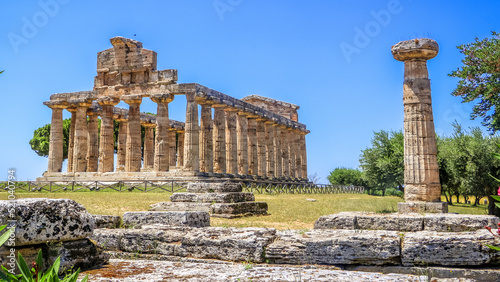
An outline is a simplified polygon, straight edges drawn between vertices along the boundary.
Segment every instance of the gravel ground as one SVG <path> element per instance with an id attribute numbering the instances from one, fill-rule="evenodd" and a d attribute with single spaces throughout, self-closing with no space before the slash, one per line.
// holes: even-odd
<path id="1" fill-rule="evenodd" d="M 384 274 L 376 273 L 338 270 L 315 266 L 304 266 L 300 267 L 290 266 L 262 265 L 256 265 L 241 263 L 197 262 L 161 261 L 112 259 L 109 264 L 103 268 L 86 271 L 79 278 L 89 273 L 89 281 L 129 282 L 136 281 L 149 281 L 153 282 L 166 281 L 285 281 L 329 281 L 350 282 L 354 281 L 367 282 L 378 281 L 382 282 L 391 281 L 416 281 L 420 282 L 427 281 L 427 276 L 419 276 L 399 274 Z"/>

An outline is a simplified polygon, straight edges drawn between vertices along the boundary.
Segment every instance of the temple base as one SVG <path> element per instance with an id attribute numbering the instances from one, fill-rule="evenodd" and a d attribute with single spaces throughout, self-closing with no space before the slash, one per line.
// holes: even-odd
<path id="1" fill-rule="evenodd" d="M 448 213 L 448 203 L 444 202 L 401 202 L 399 203 L 398 204 L 398 212 L 401 213 Z"/>

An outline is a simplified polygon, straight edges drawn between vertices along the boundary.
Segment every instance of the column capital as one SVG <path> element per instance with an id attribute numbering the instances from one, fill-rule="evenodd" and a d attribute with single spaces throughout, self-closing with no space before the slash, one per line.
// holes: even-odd
<path id="1" fill-rule="evenodd" d="M 141 125 L 147 128 L 152 128 L 156 127 L 156 124 L 147 122 L 141 122 Z"/>
<path id="2" fill-rule="evenodd" d="M 267 119 L 264 121 L 264 124 L 268 124 L 274 126 L 274 125 L 278 125 L 278 124 L 271 120 Z"/>
<path id="3" fill-rule="evenodd" d="M 106 105 L 113 105 L 113 106 L 118 104 L 120 100 L 119 98 L 111 96 L 107 96 L 103 97 L 99 97 L 97 100 L 97 101 L 101 106 Z"/>
<path id="4" fill-rule="evenodd" d="M 62 100 L 50 100 L 52 101 L 47 101 L 42 103 L 52 109 L 64 109 L 68 107 L 68 105 L 66 101 Z"/>
<path id="5" fill-rule="evenodd" d="M 420 60 L 428 60 L 434 58 L 438 54 L 439 48 L 437 42 L 431 39 L 425 38 L 415 39 L 404 41 L 399 42 L 391 47 L 391 52 L 394 58 L 399 61 Z"/>
<path id="6" fill-rule="evenodd" d="M 238 116 L 243 116 L 249 118 L 251 115 L 251 113 L 244 111 L 239 110 L 237 113 Z"/>
<path id="7" fill-rule="evenodd" d="M 128 117 L 124 115 L 116 115 L 118 116 L 114 117 L 114 121 L 115 120 L 119 122 L 126 122 L 128 121 Z"/>
<path id="8" fill-rule="evenodd" d="M 70 99 L 69 98 L 68 103 L 73 105 L 75 107 L 90 107 L 92 104 L 92 99 L 86 98 L 77 98 L 73 99 Z"/>
<path id="9" fill-rule="evenodd" d="M 133 104 L 141 104 L 142 100 L 142 96 L 137 94 L 132 94 L 134 95 L 124 95 L 120 97 L 121 100 L 130 105 Z"/>
<path id="10" fill-rule="evenodd" d="M 173 101 L 174 99 L 174 95 L 169 93 L 170 94 L 154 94 L 150 95 L 150 98 L 153 102 L 158 103 L 169 103 Z"/>
<path id="11" fill-rule="evenodd" d="M 229 107 L 225 107 L 224 110 L 226 112 L 237 112 L 240 110 L 238 109 L 233 107 L 227 106 Z"/>
<path id="12" fill-rule="evenodd" d="M 212 106 L 215 102 L 210 100 L 205 99 L 200 97 L 195 97 L 196 102 L 200 105 L 208 105 Z"/>
<path id="13" fill-rule="evenodd" d="M 214 103 L 213 105 L 212 103 L 212 107 L 215 108 L 225 108 L 228 106 L 225 104 Z"/>
<path id="14" fill-rule="evenodd" d="M 95 109 L 89 108 L 87 111 L 87 115 L 89 116 L 98 115 L 100 114 L 96 111 L 95 110 Z"/>

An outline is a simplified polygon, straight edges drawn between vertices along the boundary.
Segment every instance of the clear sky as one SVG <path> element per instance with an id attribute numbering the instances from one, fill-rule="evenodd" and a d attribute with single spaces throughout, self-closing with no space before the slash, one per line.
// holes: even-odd
<path id="1" fill-rule="evenodd" d="M 455 46 L 488 36 L 492 30 L 499 30 L 500 1 L 428 1 L 392 0 L 374 1 L 216 0 L 106 1 L 42 0 L 38 1 L 1 1 L 0 6 L 0 70 L 6 70 L 0 77 L 1 112 L 0 173 L 5 181 L 8 169 L 15 168 L 19 180 L 35 179 L 47 169 L 47 158 L 37 156 L 28 145 L 35 129 L 50 122 L 51 110 L 42 104 L 52 93 L 91 90 L 96 72 L 96 53 L 111 47 L 109 39 L 115 36 L 124 36 L 143 42 L 144 47 L 158 52 L 158 69 L 178 69 L 179 83 L 195 82 L 237 98 L 256 94 L 300 105 L 299 121 L 306 124 L 311 133 L 307 137 L 309 174 L 317 172 L 324 184 L 328 173 L 338 166 L 358 168 L 360 151 L 369 145 L 374 131 L 403 129 L 403 63 L 393 60 L 390 47 L 399 41 L 425 37 L 435 39 L 440 46 L 440 54 L 428 62 L 432 88 L 435 127 L 438 134 L 452 134 L 451 123 L 456 120 L 466 127 L 480 125 L 479 121 L 468 120 L 472 105 L 461 104 L 460 99 L 450 95 L 458 80 L 446 75 L 461 65 L 462 56 Z M 184 121 L 185 103 L 180 96 L 170 106 L 170 118 Z M 140 110 L 155 112 L 155 104 L 145 100 Z"/>

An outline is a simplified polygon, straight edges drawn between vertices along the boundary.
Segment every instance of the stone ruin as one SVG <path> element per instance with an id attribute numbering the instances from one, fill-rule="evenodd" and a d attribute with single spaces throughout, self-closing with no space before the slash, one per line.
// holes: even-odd
<path id="1" fill-rule="evenodd" d="M 144 49 L 141 42 L 121 37 L 115 37 L 110 40 L 113 47 L 98 53 L 97 72 L 93 91 L 54 94 L 45 103 L 52 111 L 48 169 L 38 181 L 89 181 L 152 180 L 212 181 L 285 182 L 307 182 L 307 171 L 306 136 L 309 132 L 304 124 L 298 123 L 297 105 L 255 95 L 248 96 L 240 100 L 195 83 L 177 83 L 177 69 L 157 70 L 157 54 L 153 51 Z M 63 147 L 62 113 L 64 109 L 71 112 L 71 123 L 67 171 L 62 173 Z M 169 119 L 169 105 L 176 95 L 183 95 L 187 98 L 185 123 Z M 140 105 L 145 97 L 157 103 L 157 116 L 140 114 Z M 113 120 L 119 121 L 117 164 L 114 163 L 114 141 Z M 144 148 L 141 148 L 141 124 L 146 128 Z M 115 107 L 121 100 L 130 105 L 128 110 Z M 101 120 L 101 130 L 98 134 L 98 116 Z"/>

